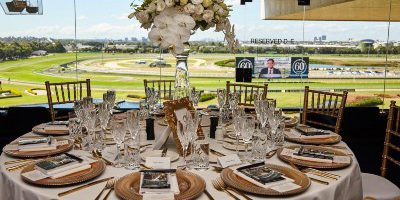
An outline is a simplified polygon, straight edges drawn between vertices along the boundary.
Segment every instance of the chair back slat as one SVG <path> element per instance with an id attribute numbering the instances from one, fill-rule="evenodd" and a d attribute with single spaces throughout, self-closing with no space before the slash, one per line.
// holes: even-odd
<path id="1" fill-rule="evenodd" d="M 146 94 L 148 88 L 153 88 L 157 90 L 160 96 L 160 99 L 167 100 L 172 100 L 173 98 L 173 90 L 175 82 L 174 80 L 150 80 L 144 79 L 144 85 Z"/>
<path id="2" fill-rule="evenodd" d="M 45 82 L 46 89 L 47 93 L 49 108 L 52 120 L 54 121 L 56 118 L 54 110 L 54 106 L 55 104 L 59 104 L 72 103 L 78 100 L 81 100 L 83 96 L 82 94 L 83 90 L 83 85 L 85 85 L 86 91 L 86 96 L 91 96 L 90 78 L 85 81 L 68 82 L 52 83 L 48 81 Z M 73 95 L 73 99 L 71 99 L 71 89 L 70 85 L 73 85 L 72 91 Z M 77 86 L 79 83 L 79 89 Z M 53 93 L 52 91 L 52 87 L 54 91 Z M 55 98 L 53 98 L 53 95 L 55 95 Z"/>
<path id="3" fill-rule="evenodd" d="M 314 90 L 310 90 L 308 86 L 306 86 L 304 92 L 304 100 L 302 122 L 304 124 L 316 125 L 325 127 L 334 130 L 335 133 L 339 134 L 341 126 L 342 119 L 347 97 L 347 91 L 344 91 L 343 94 L 320 91 Z M 328 124 L 328 122 L 319 122 L 309 118 L 311 118 L 310 114 L 314 114 L 328 117 L 335 121 L 335 124 Z M 335 100 L 332 102 L 333 98 Z M 333 102 L 333 107 L 331 106 Z"/>
<path id="4" fill-rule="evenodd" d="M 385 138 L 383 154 L 382 159 L 381 174 L 384 178 L 387 174 L 388 168 L 388 164 L 389 162 L 395 165 L 400 169 L 400 159 L 399 161 L 397 156 L 397 160 L 394 156 L 391 156 L 396 153 L 398 156 L 400 153 L 400 143 L 398 142 L 400 138 L 400 132 L 399 128 L 400 124 L 400 107 L 396 106 L 396 102 L 395 101 L 391 101 L 391 103 L 389 111 L 388 120 Z M 392 136 L 395 136 L 397 140 L 392 139 Z"/>
<path id="5" fill-rule="evenodd" d="M 257 94 L 262 94 L 262 99 L 267 99 L 268 88 L 268 84 L 259 84 L 239 83 L 232 83 L 228 80 L 226 83 L 226 90 L 227 94 L 238 92 L 240 93 L 239 104 L 239 105 L 244 106 L 254 107 L 254 98 L 255 90 Z M 229 95 L 225 95 L 227 96 L 227 102 L 229 99 Z"/>

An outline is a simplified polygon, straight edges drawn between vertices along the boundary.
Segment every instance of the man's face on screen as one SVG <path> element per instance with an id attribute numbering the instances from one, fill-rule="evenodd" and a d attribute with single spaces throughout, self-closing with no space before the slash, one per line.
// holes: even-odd
<path id="1" fill-rule="evenodd" d="M 274 68 L 274 62 L 272 61 L 268 61 L 267 63 L 267 67 L 271 69 Z"/>

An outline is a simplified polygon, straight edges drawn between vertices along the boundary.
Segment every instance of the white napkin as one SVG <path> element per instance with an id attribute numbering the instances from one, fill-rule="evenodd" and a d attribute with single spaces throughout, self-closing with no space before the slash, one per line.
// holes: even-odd
<path id="1" fill-rule="evenodd" d="M 62 125 L 47 125 L 49 126 L 45 126 L 44 129 L 45 132 L 64 132 L 69 131 L 69 130 L 68 126 Z"/>
<path id="2" fill-rule="evenodd" d="M 163 132 L 157 140 L 156 140 L 154 145 L 153 146 L 153 150 L 160 150 L 167 141 L 168 138 L 171 132 L 171 130 L 169 126 L 163 131 Z"/>
<path id="3" fill-rule="evenodd" d="M 78 172 L 91 168 L 91 165 L 87 163 L 82 165 L 81 166 L 58 173 L 50 176 L 52 179 L 56 179 L 62 177 Z"/>
<path id="4" fill-rule="evenodd" d="M 334 137 L 338 136 L 337 135 L 336 133 L 329 131 L 331 133 L 327 135 L 314 135 L 310 136 L 302 135 L 298 130 L 294 129 L 289 129 L 289 131 L 285 131 L 286 136 L 290 138 L 294 138 L 309 139 L 324 139 Z"/>

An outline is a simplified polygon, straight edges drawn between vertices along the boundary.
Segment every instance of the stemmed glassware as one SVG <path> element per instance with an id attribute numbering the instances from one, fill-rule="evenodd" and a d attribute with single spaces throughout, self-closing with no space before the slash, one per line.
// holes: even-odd
<path id="1" fill-rule="evenodd" d="M 109 111 L 109 104 L 105 102 L 103 102 L 98 104 L 98 117 L 100 122 L 100 126 L 102 130 L 99 135 L 99 136 L 96 141 L 96 143 L 95 145 L 97 149 L 101 151 L 104 147 L 104 141 L 107 127 L 108 127 L 109 122 L 111 115 Z"/>
<path id="2" fill-rule="evenodd" d="M 131 138 L 135 140 L 138 139 L 139 135 L 140 127 L 139 125 L 140 121 L 140 114 L 138 110 L 129 110 L 127 113 L 127 127 L 130 134 Z"/>
<path id="3" fill-rule="evenodd" d="M 72 140 L 73 138 L 75 146 L 75 149 L 79 149 L 81 148 L 82 138 L 82 129 L 78 118 L 70 118 L 68 124 L 69 134 Z"/>
<path id="4" fill-rule="evenodd" d="M 153 88 L 148 87 L 146 91 L 146 99 L 148 106 L 149 104 L 150 109 L 150 113 L 154 113 L 154 112 L 156 109 L 156 105 L 158 102 L 160 98 L 160 95 L 158 91 L 157 91 Z"/>
<path id="5" fill-rule="evenodd" d="M 233 115 L 233 125 L 235 130 L 236 142 L 236 152 L 238 155 L 239 151 L 239 139 L 243 130 L 244 122 L 243 118 L 244 114 L 244 109 L 240 107 L 238 107 L 232 111 Z"/>
<path id="6" fill-rule="evenodd" d="M 116 92 L 113 90 L 107 90 L 109 91 L 105 91 L 107 92 L 103 94 L 103 102 L 105 102 L 108 104 L 108 108 L 111 115 L 115 104 L 116 98 Z"/>
<path id="7" fill-rule="evenodd" d="M 196 91 L 195 88 L 192 88 L 189 94 L 190 102 L 191 100 L 195 108 L 197 108 L 200 98 L 200 91 Z"/>
<path id="8" fill-rule="evenodd" d="M 119 168 L 124 166 L 123 163 L 120 152 L 122 144 L 125 138 L 127 126 L 126 128 L 126 121 L 124 120 L 115 120 L 111 122 L 112 131 L 112 135 L 116 143 L 117 149 L 117 153 L 116 164 L 113 166 Z"/>
<path id="9" fill-rule="evenodd" d="M 95 132 L 97 116 L 97 113 L 95 109 L 91 109 L 93 110 L 88 110 L 86 113 L 86 126 L 88 134 L 87 139 L 87 146 L 86 150 L 90 151 L 93 150 L 95 141 Z"/>
<path id="10" fill-rule="evenodd" d="M 241 131 L 243 142 L 244 140 L 245 148 L 244 160 L 247 161 L 249 160 L 248 151 L 248 147 L 252 140 L 255 129 L 255 121 L 253 117 L 251 116 L 246 116 L 244 120 L 243 130 L 242 133 Z"/>
<path id="11" fill-rule="evenodd" d="M 186 123 L 185 122 L 185 126 L 181 121 L 178 121 L 177 124 L 177 133 L 178 137 L 183 149 L 183 154 L 185 165 L 186 168 L 187 166 L 187 161 L 186 156 L 187 158 L 187 153 L 189 146 L 190 139 L 189 136 Z"/>
<path id="12" fill-rule="evenodd" d="M 240 99 L 240 93 L 239 91 L 235 91 L 235 92 L 229 94 L 229 105 L 231 110 L 235 110 L 238 106 Z"/>

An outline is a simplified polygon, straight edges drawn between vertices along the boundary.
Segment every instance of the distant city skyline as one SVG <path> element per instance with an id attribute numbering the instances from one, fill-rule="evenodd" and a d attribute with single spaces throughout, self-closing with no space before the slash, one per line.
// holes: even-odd
<path id="1" fill-rule="evenodd" d="M 96 2 L 84 0 L 76 0 L 77 4 L 77 39 L 84 39 L 130 39 L 134 37 L 140 39 L 147 36 L 147 30 L 140 28 L 140 24 L 135 20 L 131 20 L 127 18 L 128 14 L 133 10 L 129 7 L 132 0 L 97 0 Z M 43 16 L 19 16 L 5 15 L 2 10 L 0 14 L 0 22 L 2 26 L 0 33 L 0 37 L 15 36 L 23 36 L 46 37 L 60 39 L 70 39 L 74 38 L 74 24 L 73 1 L 69 0 L 43 0 L 44 12 Z M 226 0 L 233 5 L 233 10 L 231 18 L 232 23 L 235 24 L 238 38 L 243 41 L 248 41 L 252 38 L 269 38 L 303 40 L 303 21 L 277 21 L 261 20 L 260 15 L 260 0 L 244 5 L 239 5 L 240 0 Z M 307 41 L 313 41 L 315 36 L 327 35 L 327 41 L 345 41 L 351 38 L 355 40 L 369 39 L 386 41 L 388 22 L 328 22 L 306 21 L 304 24 L 304 39 Z M 223 34 L 214 32 L 211 30 L 205 32 L 199 31 L 191 38 L 192 41 L 197 40 L 202 40 L 219 41 L 223 40 Z M 391 22 L 390 41 L 400 41 L 400 22 Z"/>

